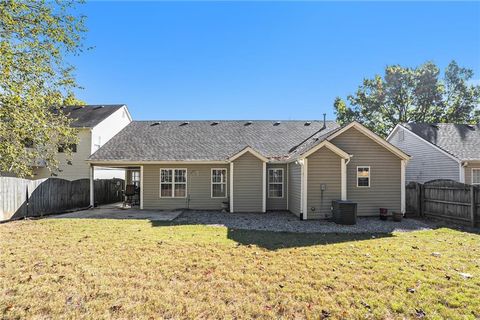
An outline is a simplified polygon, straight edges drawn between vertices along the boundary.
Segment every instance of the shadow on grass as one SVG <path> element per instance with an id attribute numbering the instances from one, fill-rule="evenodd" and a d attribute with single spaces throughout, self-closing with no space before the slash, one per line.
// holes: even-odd
<path id="1" fill-rule="evenodd" d="M 255 245 L 270 250 L 274 250 L 286 248 L 296 248 L 320 245 L 325 245 L 346 242 L 368 240 L 382 238 L 393 237 L 394 235 L 387 233 L 307 233 L 285 232 L 281 232 L 254 230 L 227 228 L 227 238 L 236 242 L 242 245 Z M 202 224 L 170 221 L 171 222 L 155 221 L 151 221 L 152 227 L 166 227 L 192 225 L 200 225 Z"/>
<path id="2" fill-rule="evenodd" d="M 318 245 L 326 245 L 330 244 L 355 241 L 368 240 L 375 238 L 392 237 L 394 236 L 391 234 L 369 234 L 365 233 L 359 234 L 333 233 L 299 233 L 277 232 L 262 231 L 233 229 L 228 229 L 227 237 L 232 240 L 244 245 L 255 245 L 270 250 L 275 250 L 285 248 L 304 247 Z"/>

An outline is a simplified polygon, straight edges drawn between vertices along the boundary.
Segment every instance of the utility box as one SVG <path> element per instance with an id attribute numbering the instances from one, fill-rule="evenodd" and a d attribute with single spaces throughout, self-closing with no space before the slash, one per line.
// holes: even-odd
<path id="1" fill-rule="evenodd" d="M 357 203 L 349 201 L 339 200 L 333 200 L 332 203 L 332 207 L 333 221 L 338 224 L 348 225 L 352 225 L 356 224 L 357 216 Z"/>

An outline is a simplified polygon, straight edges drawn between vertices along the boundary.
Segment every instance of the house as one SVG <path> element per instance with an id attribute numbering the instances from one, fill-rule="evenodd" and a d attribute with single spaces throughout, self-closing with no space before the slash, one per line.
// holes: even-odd
<path id="1" fill-rule="evenodd" d="M 417 123 L 398 124 L 387 138 L 387 141 L 412 156 L 412 160 L 409 163 L 406 169 L 406 182 L 414 181 L 422 183 L 436 179 L 449 179 L 468 184 L 480 184 L 480 125 L 475 125 L 444 123 L 433 124 Z"/>
<path id="2" fill-rule="evenodd" d="M 61 148 L 58 153 L 59 167 L 59 171 L 54 173 L 56 177 L 68 180 L 87 179 L 90 177 L 90 166 L 86 161 L 92 154 L 113 137 L 132 121 L 132 119 L 126 105 L 88 105 L 84 106 L 63 107 L 62 110 L 72 121 L 71 126 L 77 129 L 79 141 L 77 145 L 73 146 L 73 151 L 71 159 L 67 159 Z M 95 178 L 109 178 L 116 176 L 124 179 L 125 175 L 124 170 L 117 170 L 116 172 L 109 170 L 97 170 L 95 174 Z M 38 165 L 34 168 L 34 179 L 39 179 L 51 177 L 52 173 L 39 161 Z"/>
<path id="3" fill-rule="evenodd" d="M 326 218 L 330 216 L 332 200 L 347 199 L 358 203 L 358 215 L 363 216 L 378 215 L 379 208 L 384 207 L 394 211 L 405 211 L 404 170 L 409 156 L 357 122 L 342 126 L 330 121 L 133 121 L 91 156 L 88 160 L 92 169 L 101 166 L 122 168 L 139 171 L 140 209 L 173 209 L 186 208 L 204 210 L 219 210 L 224 203 L 228 203 L 230 212 L 265 212 L 271 210 L 287 210 L 304 219 Z M 91 202 L 95 201 L 91 192 Z"/>

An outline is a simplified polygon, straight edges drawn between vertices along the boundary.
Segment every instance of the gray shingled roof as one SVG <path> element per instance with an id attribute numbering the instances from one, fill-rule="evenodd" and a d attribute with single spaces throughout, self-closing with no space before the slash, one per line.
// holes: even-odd
<path id="1" fill-rule="evenodd" d="M 338 124 L 332 121 L 327 121 L 325 129 L 321 130 L 323 126 L 323 121 L 310 121 L 311 125 L 305 125 L 306 121 L 281 121 L 276 126 L 274 120 L 266 121 L 251 121 L 251 124 L 246 124 L 250 121 L 133 121 L 91 156 L 89 160 L 106 161 L 171 161 L 175 160 L 206 161 L 226 160 L 247 146 L 251 147 L 266 157 L 276 160 L 286 159 L 297 147 L 301 148 L 316 136 L 325 134 L 338 128 Z"/>
<path id="2" fill-rule="evenodd" d="M 68 106 L 61 109 L 69 118 L 73 120 L 71 124 L 72 127 L 81 128 L 92 128 L 99 124 L 102 121 L 119 109 L 125 105 L 117 104 L 119 105 L 96 105 L 74 106 Z"/>
<path id="3" fill-rule="evenodd" d="M 480 160 L 480 125 L 453 124 L 449 123 L 430 124 L 418 123 L 411 123 L 401 125 L 426 140 L 434 144 L 443 150 L 452 155 L 460 160 Z"/>

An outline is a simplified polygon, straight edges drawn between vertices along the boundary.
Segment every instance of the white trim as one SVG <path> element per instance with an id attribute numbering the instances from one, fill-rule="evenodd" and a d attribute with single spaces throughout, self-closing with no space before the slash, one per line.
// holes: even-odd
<path id="1" fill-rule="evenodd" d="M 233 161 L 240 157 L 246 153 L 249 152 L 256 157 L 264 162 L 268 162 L 268 159 L 252 148 L 248 146 L 246 147 L 237 153 L 228 158 L 229 161 Z"/>
<path id="2" fill-rule="evenodd" d="M 267 192 L 267 197 L 270 199 L 283 199 L 285 194 L 285 172 L 284 168 L 277 168 L 273 167 L 268 169 L 267 180 L 267 187 L 268 185 Z M 270 194 L 270 184 L 281 184 L 282 186 L 282 196 L 280 197 L 271 197 Z M 270 177 L 270 171 L 281 170 L 282 172 L 282 182 L 280 183 L 276 182 L 270 183 L 269 179 Z"/>
<path id="3" fill-rule="evenodd" d="M 417 138 L 421 141 L 431 146 L 438 151 L 439 151 L 445 155 L 459 163 L 462 163 L 459 159 L 445 151 L 429 141 L 421 137 L 402 125 L 398 124 L 393 130 L 387 138 L 387 141 L 393 137 L 394 132 L 396 132 L 398 128 L 401 128 L 406 132 L 412 135 Z"/>
<path id="4" fill-rule="evenodd" d="M 94 200 L 95 202 L 94 195 L 94 166 L 92 165 L 90 165 L 90 172 L 89 176 L 90 180 L 89 182 L 90 192 L 90 205 L 93 209 L 94 207 Z"/>
<path id="5" fill-rule="evenodd" d="M 214 199 L 223 199 L 228 198 L 228 170 L 225 168 L 211 168 L 210 182 L 211 188 L 211 198 Z M 218 183 L 214 183 L 212 179 L 213 177 L 213 172 L 214 170 L 218 170 L 225 171 L 225 182 Z M 218 184 L 220 185 L 224 184 L 225 186 L 225 196 L 223 197 L 214 197 L 213 194 L 213 186 L 214 184 Z"/>
<path id="6" fill-rule="evenodd" d="M 308 207 L 307 209 L 308 203 L 308 159 L 304 159 L 303 172 L 304 170 L 303 179 L 304 180 L 303 187 L 303 200 L 302 198 L 303 204 L 303 220 L 307 220 L 308 218 Z"/>
<path id="7" fill-rule="evenodd" d="M 379 136 L 364 126 L 359 123 L 355 121 L 350 123 L 350 124 L 339 130 L 327 137 L 327 140 L 330 141 L 336 137 L 342 134 L 346 131 L 353 127 L 371 139 L 384 147 L 402 159 L 409 160 L 411 157 L 395 146 L 383 139 Z"/>
<path id="8" fill-rule="evenodd" d="M 301 159 L 296 162 L 300 165 L 301 182 L 300 195 L 300 200 L 299 202 L 300 206 L 299 211 L 300 209 L 300 213 L 303 217 L 303 206 L 304 184 L 304 169 L 303 171 L 304 164 L 304 160 Z"/>
<path id="9" fill-rule="evenodd" d="M 234 211 L 233 207 L 234 201 L 233 202 L 234 188 L 234 183 L 233 185 L 234 179 L 233 180 L 234 172 L 234 164 L 232 161 L 230 164 L 230 204 L 229 202 L 230 212 L 233 213 Z"/>
<path id="10" fill-rule="evenodd" d="M 356 167 L 356 187 L 359 188 L 370 188 L 371 186 L 371 170 L 370 166 L 367 166 L 361 165 Z M 368 168 L 368 186 L 359 186 L 358 183 L 358 177 L 359 179 L 358 173 L 358 169 L 361 168 Z M 362 178 L 364 178 L 363 176 Z"/>
<path id="11" fill-rule="evenodd" d="M 263 179 L 262 186 L 262 212 L 266 212 L 266 162 L 263 162 L 262 165 L 262 175 Z"/>
<path id="12" fill-rule="evenodd" d="M 347 200 L 347 175 L 346 164 L 346 160 L 342 158 L 341 161 L 341 200 Z"/>
<path id="13" fill-rule="evenodd" d="M 289 209 L 289 166 L 291 165 L 287 164 L 286 163 L 287 179 L 287 183 L 286 188 L 287 186 L 286 199 L 286 205 L 288 211 Z"/>
<path id="14" fill-rule="evenodd" d="M 474 185 L 480 185 L 480 183 L 474 183 L 473 179 L 474 175 L 474 170 L 480 170 L 480 168 L 471 168 L 471 184 Z"/>
<path id="15" fill-rule="evenodd" d="M 407 161 L 405 160 L 401 160 L 401 213 L 404 214 L 405 214 L 406 210 L 406 189 L 405 191 L 406 185 L 406 177 L 405 179 Z"/>
<path id="16" fill-rule="evenodd" d="M 188 194 L 188 169 L 186 168 L 160 168 L 159 171 L 159 198 L 168 199 L 183 199 L 187 198 Z M 172 182 L 170 183 L 172 187 L 172 196 L 162 196 L 161 193 L 161 184 L 162 186 L 161 177 L 161 171 L 163 170 L 172 170 Z M 182 183 L 176 183 L 175 180 L 175 170 L 185 170 L 185 183 L 181 182 Z M 184 183 L 185 187 L 185 196 L 181 197 L 179 197 L 175 196 L 175 186 L 176 184 L 183 185 Z M 165 183 L 163 184 L 167 184 L 169 183 Z"/>
<path id="17" fill-rule="evenodd" d="M 465 183 L 465 169 L 464 164 L 460 162 L 459 165 L 459 182 L 464 183 Z"/>
<path id="18" fill-rule="evenodd" d="M 140 166 L 140 209 L 143 209 L 144 205 L 144 187 L 143 189 L 144 183 L 144 167 L 142 166 Z"/>
<path id="19" fill-rule="evenodd" d="M 329 149 L 341 157 L 345 159 L 349 159 L 350 155 L 330 142 L 326 140 L 321 142 L 321 143 L 307 151 L 301 155 L 301 158 L 305 158 L 317 151 L 323 147 L 325 147 Z"/>
<path id="20" fill-rule="evenodd" d="M 102 164 L 106 165 L 115 166 L 115 165 L 122 166 L 138 166 L 143 164 L 148 165 L 148 164 L 157 165 L 167 165 L 190 164 L 210 164 L 214 165 L 223 164 L 227 164 L 230 162 L 226 160 L 224 161 L 212 161 L 182 160 L 160 161 L 136 161 L 132 160 L 132 161 L 127 160 L 123 161 L 93 160 L 88 160 L 87 158 L 86 162 L 97 165 L 102 165 Z"/>

